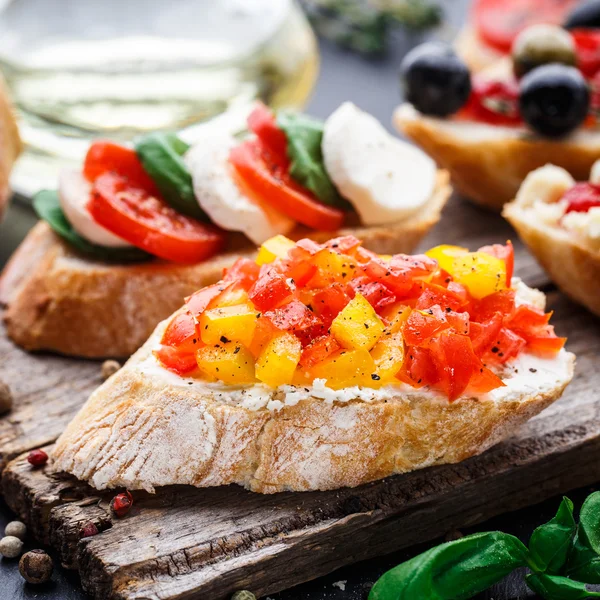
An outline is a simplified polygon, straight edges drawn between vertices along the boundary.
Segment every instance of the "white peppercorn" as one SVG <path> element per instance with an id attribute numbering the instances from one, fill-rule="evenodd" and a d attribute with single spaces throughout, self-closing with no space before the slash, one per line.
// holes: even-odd
<path id="1" fill-rule="evenodd" d="M 101 370 L 101 375 L 103 380 L 106 380 L 116 373 L 122 366 L 115 360 L 107 360 L 102 363 Z"/>
<path id="2" fill-rule="evenodd" d="M 18 538 L 14 536 L 4 536 L 0 541 L 0 555 L 1 555 L 7 558 L 14 558 L 18 557 L 21 553 L 23 548 L 23 541 Z"/>
<path id="3" fill-rule="evenodd" d="M 7 524 L 4 532 L 5 536 L 13 536 L 18 538 L 24 541 L 26 534 L 26 526 L 23 522 L 17 521 L 12 521 Z"/>

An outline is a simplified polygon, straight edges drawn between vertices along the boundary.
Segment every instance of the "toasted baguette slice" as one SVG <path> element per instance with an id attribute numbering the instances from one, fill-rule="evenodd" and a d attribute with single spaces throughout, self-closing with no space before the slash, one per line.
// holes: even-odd
<path id="1" fill-rule="evenodd" d="M 22 150 L 22 145 L 17 126 L 14 114 L 14 110 L 3 78 L 0 74 L 0 221 L 1 221 L 10 198 L 11 193 L 9 181 L 10 174 L 14 163 Z"/>
<path id="2" fill-rule="evenodd" d="M 245 238 L 233 236 L 230 251 L 198 265 L 184 266 L 157 261 L 139 265 L 114 265 L 92 261 L 79 255 L 53 233 L 45 223 L 39 223 L 30 233 L 11 259 L 0 279 L 0 302 L 8 306 L 5 315 L 8 334 L 18 344 L 29 350 L 51 350 L 66 354 L 94 358 L 112 356 L 129 357 L 148 337 L 158 323 L 181 306 L 184 298 L 200 288 L 217 281 L 222 277 L 222 271 L 241 256 L 253 256 L 256 250 Z M 425 207 L 409 219 L 395 224 L 367 228 L 354 224 L 340 231 L 340 235 L 352 234 L 364 241 L 364 246 L 382 254 L 409 253 L 439 219 L 441 211 L 451 193 L 448 173 L 439 170 L 434 192 Z M 309 236 L 319 242 L 331 238 L 331 232 L 317 232 L 298 227 L 291 236 L 296 239 Z"/>
<path id="3" fill-rule="evenodd" d="M 600 249 L 591 245 L 563 227 L 546 222 L 537 213 L 534 206 L 525 202 L 523 198 L 519 198 L 505 206 L 502 214 L 513 225 L 519 236 L 554 282 L 565 294 L 586 307 L 593 313 L 600 316 Z"/>
<path id="4" fill-rule="evenodd" d="M 312 388 L 285 386 L 275 389 L 257 385 L 244 388 L 213 384 L 178 377 L 160 367 L 151 351 L 158 346 L 166 320 L 120 371 L 95 391 L 55 444 L 52 453 L 54 471 L 69 473 L 99 489 L 119 487 L 152 491 L 159 486 L 178 484 L 206 487 L 236 483 L 258 493 L 323 490 L 357 486 L 373 480 L 433 465 L 458 462 L 486 450 L 558 398 L 573 376 L 574 356 L 564 350 L 551 360 L 522 354 L 502 375 L 507 385 L 479 398 L 463 397 L 453 402 L 425 388 L 419 390 L 400 385 L 374 390 L 366 388 L 347 388 L 337 392 L 316 383 Z"/>
<path id="5" fill-rule="evenodd" d="M 529 172 L 548 163 L 563 167 L 578 180 L 585 180 L 593 164 L 600 155 L 600 133 L 595 130 L 580 129 L 566 139 L 555 141 L 535 136 L 526 128 L 499 126 L 463 120 L 433 118 L 420 114 L 412 105 L 404 104 L 397 108 L 393 117 L 395 126 L 424 150 L 443 168 L 448 170 L 457 191 L 479 204 L 497 211 L 514 198 L 522 182 Z"/>
<path id="6" fill-rule="evenodd" d="M 454 43 L 454 47 L 457 53 L 465 62 L 472 72 L 477 72 L 485 69 L 500 59 L 503 58 L 504 54 L 484 42 L 477 33 L 475 29 L 471 24 L 467 24 L 461 30 Z"/>

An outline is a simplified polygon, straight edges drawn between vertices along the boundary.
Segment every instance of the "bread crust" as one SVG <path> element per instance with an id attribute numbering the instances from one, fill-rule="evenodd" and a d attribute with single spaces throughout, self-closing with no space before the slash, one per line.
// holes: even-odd
<path id="1" fill-rule="evenodd" d="M 130 356 L 148 337 L 158 323 L 180 307 L 184 298 L 195 291 L 220 279 L 224 268 L 229 266 L 241 256 L 253 257 L 257 250 L 245 238 L 233 236 L 230 250 L 198 265 L 184 266 L 157 261 L 136 265 L 113 265 L 84 259 L 55 235 L 45 223 L 39 223 L 33 229 L 8 263 L 0 279 L 0 301 L 8 307 L 4 316 L 8 334 L 15 342 L 28 350 L 51 350 L 65 354 L 93 358 Z M 425 207 L 410 219 L 394 225 L 365 228 L 352 223 L 338 234 L 352 234 L 362 239 L 366 247 L 383 254 L 410 253 L 421 239 L 439 219 L 441 211 L 451 193 L 448 173 L 439 170 L 434 193 Z M 292 236 L 297 239 L 307 236 L 324 242 L 332 236 L 331 232 L 316 232 L 297 227 Z"/>
<path id="2" fill-rule="evenodd" d="M 285 404 L 281 410 L 253 409 L 234 401 L 226 402 L 221 394 L 211 394 L 203 388 L 189 387 L 184 380 L 179 386 L 147 364 L 165 326 L 163 321 L 155 333 L 118 373 L 97 389 L 58 440 L 51 453 L 53 470 L 72 474 L 99 489 L 119 487 L 152 491 L 158 486 L 181 484 L 205 487 L 235 483 L 259 493 L 320 490 L 353 487 L 388 476 L 438 464 L 456 463 L 483 451 L 510 434 L 518 426 L 557 399 L 573 375 L 574 356 L 565 352 L 564 371 L 522 392 L 500 398 L 462 398 L 452 403 L 428 391 L 397 392 L 372 401 L 356 398 L 344 402 L 308 397 L 293 405 Z"/>
<path id="3" fill-rule="evenodd" d="M 460 31 L 454 43 L 454 47 L 458 55 L 465 61 L 471 72 L 478 72 L 488 67 L 505 55 L 487 44 L 480 38 L 475 29 L 471 24 L 467 24 Z"/>
<path id="4" fill-rule="evenodd" d="M 589 247 L 570 232 L 559 227 L 550 225 L 535 217 L 535 213 L 531 210 L 524 209 L 516 200 L 505 206 L 502 214 L 513 226 L 522 240 L 561 291 L 577 302 L 581 303 L 593 313 L 600 316 L 600 251 Z"/>
<path id="5" fill-rule="evenodd" d="M 5 81 L 0 73 L 0 221 L 1 221 L 11 196 L 10 184 L 9 180 L 12 167 L 22 150 L 22 143 L 19 135 L 18 128 L 15 118 L 13 105 L 10 99 Z"/>
<path id="6" fill-rule="evenodd" d="M 440 167 L 448 170 L 457 191 L 478 204 L 497 211 L 501 210 L 504 204 L 513 199 L 526 175 L 533 170 L 549 163 L 565 168 L 577 180 L 586 180 L 592 166 L 600 154 L 600 133 L 588 131 L 580 131 L 565 140 L 555 141 L 534 136 L 525 129 L 502 127 L 473 122 L 438 119 L 421 115 L 409 105 L 402 105 L 394 112 L 394 125 L 430 155 Z"/>

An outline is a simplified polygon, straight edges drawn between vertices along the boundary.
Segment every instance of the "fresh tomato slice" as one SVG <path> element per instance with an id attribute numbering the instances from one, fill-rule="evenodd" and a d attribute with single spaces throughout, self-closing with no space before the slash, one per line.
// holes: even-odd
<path id="1" fill-rule="evenodd" d="M 269 204 L 292 219 L 315 230 L 332 231 L 339 229 L 345 220 L 343 211 L 322 204 L 307 190 L 292 180 L 285 165 L 275 156 L 266 149 L 259 140 L 254 139 L 245 142 L 231 150 L 230 161 L 245 187 L 258 199 Z"/>
<path id="2" fill-rule="evenodd" d="M 578 4 L 579 0 L 476 0 L 473 9 L 473 16 L 474 24 L 478 33 L 486 43 L 504 53 L 510 52 L 514 39 L 522 30 L 531 25 L 539 23 L 558 24 L 562 23 L 569 11 Z"/>
<path id="3" fill-rule="evenodd" d="M 600 69 L 600 32 L 595 29 L 574 29 L 570 31 L 576 47 L 577 61 L 577 65 L 586 78 L 592 78 Z"/>
<path id="4" fill-rule="evenodd" d="M 209 258 L 219 252 L 225 242 L 225 234 L 214 227 L 206 225 L 179 213 L 164 202 L 159 196 L 151 194 L 147 189 L 132 185 L 128 178 L 112 173 L 104 173 L 95 180 L 88 205 L 88 209 L 94 220 L 113 233 L 134 245 L 156 256 L 173 262 L 184 263 L 195 263 Z"/>
<path id="5" fill-rule="evenodd" d="M 162 346 L 153 352 L 158 361 L 167 369 L 181 376 L 189 374 L 197 369 L 197 364 L 195 354 L 180 351 L 180 349 L 169 346 Z"/>
<path id="6" fill-rule="evenodd" d="M 143 168 L 142 164 L 134 150 L 109 141 L 97 141 L 91 144 L 84 161 L 83 172 L 88 181 L 93 182 L 101 175 L 105 173 L 114 173 L 126 177 L 131 185 L 141 187 L 154 194 L 157 192 L 154 182 Z"/>
<path id="7" fill-rule="evenodd" d="M 281 160 L 283 165 L 289 168 L 289 160 L 287 154 L 287 146 L 288 142 L 286 134 L 277 126 L 276 118 L 271 110 L 261 102 L 249 115 L 247 121 L 249 129 L 255 134 L 266 148 Z"/>
<path id="8" fill-rule="evenodd" d="M 489 254 L 501 260 L 504 260 L 506 267 L 506 286 L 510 289 L 514 268 L 514 248 L 511 241 L 507 241 L 506 245 L 496 244 L 485 246 L 480 248 L 479 251 Z"/>
<path id="9" fill-rule="evenodd" d="M 600 206 L 600 187 L 588 182 L 581 182 L 576 184 L 571 188 L 562 196 L 561 201 L 566 201 L 566 212 L 587 212 L 592 208 Z"/>

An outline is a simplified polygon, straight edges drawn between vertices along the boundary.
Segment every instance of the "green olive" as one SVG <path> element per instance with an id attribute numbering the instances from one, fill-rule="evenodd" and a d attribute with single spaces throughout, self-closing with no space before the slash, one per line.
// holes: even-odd
<path id="1" fill-rule="evenodd" d="M 576 53 L 574 43 L 570 33 L 558 26 L 539 24 L 527 28 L 518 35 L 513 44 L 512 51 L 513 68 L 516 76 L 520 77 L 536 67 L 550 63 L 558 63 L 574 67 L 576 63 Z"/>

